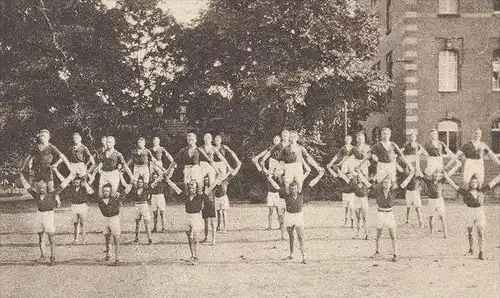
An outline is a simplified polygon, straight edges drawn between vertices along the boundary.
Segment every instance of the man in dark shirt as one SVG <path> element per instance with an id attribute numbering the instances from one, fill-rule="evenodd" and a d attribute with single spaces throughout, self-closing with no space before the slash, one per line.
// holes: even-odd
<path id="1" fill-rule="evenodd" d="M 272 146 L 267 148 L 263 151 L 257 155 L 252 158 L 252 161 L 256 167 L 259 172 L 263 172 L 261 171 L 265 170 L 261 167 L 260 160 L 277 145 L 281 143 L 281 137 L 277 135 L 273 137 L 273 144 Z M 278 163 L 276 155 L 279 155 L 279 152 L 274 155 L 270 154 L 269 159 L 269 168 L 272 173 L 278 164 Z"/>
<path id="2" fill-rule="evenodd" d="M 134 243 L 139 243 L 140 223 L 143 219 L 149 245 L 153 244 L 152 243 L 151 232 L 149 228 L 149 222 L 151 218 L 148 202 L 150 198 L 150 189 L 145 188 L 145 183 L 141 176 L 139 177 L 136 183 L 128 184 L 124 181 L 121 182 L 125 187 L 125 193 L 127 196 L 127 201 L 134 202 L 136 216 L 135 217 L 135 238 Z"/>
<path id="3" fill-rule="evenodd" d="M 140 178 L 142 178 L 145 184 L 149 184 L 150 175 L 150 171 L 149 167 L 150 163 L 153 164 L 163 172 L 165 170 L 162 165 L 153 155 L 150 150 L 145 147 L 146 143 L 145 139 L 142 137 L 140 137 L 137 142 L 137 148 L 133 149 L 132 152 L 131 157 L 127 164 L 133 171 L 133 181 L 136 181 Z"/>
<path id="4" fill-rule="evenodd" d="M 349 183 L 353 176 L 353 172 L 347 172 L 345 175 L 339 168 L 335 165 L 329 168 L 331 169 L 330 173 L 335 177 L 339 177 L 343 180 L 339 180 L 341 184 L 341 193 L 343 205 L 345 212 L 344 223 L 344 227 L 347 227 L 348 223 L 348 217 L 350 218 L 351 228 L 354 228 L 354 221 L 353 212 L 354 214 L 353 206 L 354 196 L 355 198 L 354 190 Z"/>
<path id="5" fill-rule="evenodd" d="M 409 220 L 411 207 L 413 204 L 418 219 L 419 227 L 422 228 L 423 226 L 421 207 L 422 207 L 420 187 L 420 180 L 422 176 L 416 174 L 414 170 L 406 169 L 406 179 L 409 182 L 405 184 L 401 184 L 401 188 L 405 190 L 405 200 L 407 209 L 406 216 L 406 220 L 405 224 L 409 224 Z"/>
<path id="6" fill-rule="evenodd" d="M 191 265 L 196 265 L 198 261 L 199 240 L 199 234 L 203 228 L 203 220 L 201 212 L 202 211 L 204 198 L 203 196 L 197 193 L 198 186 L 195 179 L 188 184 L 188 190 L 184 198 L 184 200 L 186 215 L 185 229 L 189 244 L 191 255 Z"/>
<path id="7" fill-rule="evenodd" d="M 112 194 L 112 188 L 111 184 L 106 184 L 102 186 L 102 196 L 98 197 L 98 206 L 103 216 L 103 232 L 105 239 L 105 253 L 106 251 L 105 261 L 109 261 L 111 257 L 110 258 L 111 237 L 113 237 L 113 242 L 115 250 L 115 260 L 114 265 L 119 265 L 119 257 L 120 237 L 121 231 L 120 218 L 119 214 L 120 212 L 120 194 Z M 123 177 L 122 175 L 119 176 Z"/>
<path id="8" fill-rule="evenodd" d="M 173 163 L 173 158 L 171 154 L 162 146 L 160 144 L 161 142 L 159 137 L 154 137 L 153 141 L 153 145 L 151 149 L 150 148 L 151 152 L 161 167 L 158 167 L 156 163 L 151 162 L 150 165 L 150 174 L 152 175 L 153 172 L 155 172 L 159 175 L 162 175 L 164 170 L 164 156 L 169 162 L 169 164 Z"/>
<path id="9" fill-rule="evenodd" d="M 150 186 L 151 204 L 151 209 L 153 213 L 153 226 L 152 233 L 156 233 L 157 231 L 158 213 L 160 216 L 162 228 L 161 232 L 163 233 L 165 232 L 166 216 L 165 218 L 166 204 L 165 193 L 167 190 L 167 184 L 158 173 L 155 169 L 152 173 L 152 179 L 153 181 Z"/>
<path id="10" fill-rule="evenodd" d="M 71 205 L 71 212 L 73 213 L 74 237 L 73 244 L 76 244 L 78 241 L 79 230 L 81 229 L 82 240 L 82 244 L 86 243 L 85 242 L 86 234 L 85 227 L 84 227 L 87 216 L 88 207 L 87 202 L 91 200 L 89 200 L 89 196 L 94 193 L 92 189 L 88 184 L 85 179 L 77 175 L 74 179 L 71 177 L 64 178 L 60 172 L 56 169 L 54 169 L 54 172 L 58 178 L 58 179 L 62 181 L 66 179 L 70 180 L 73 179 L 71 187 L 68 188 L 61 194 L 65 197 L 69 198 Z"/>
<path id="11" fill-rule="evenodd" d="M 379 257 L 380 255 L 379 251 L 381 235 L 384 227 L 387 227 L 390 235 L 393 249 L 393 257 L 392 261 L 397 261 L 397 253 L 396 230 L 396 224 L 392 207 L 397 194 L 396 190 L 392 189 L 392 185 L 394 178 L 388 176 L 383 179 L 381 184 L 373 185 L 370 194 L 370 196 L 375 198 L 378 207 L 377 222 L 376 251 L 375 253 L 371 258 Z"/>
<path id="12" fill-rule="evenodd" d="M 179 166 L 183 166 L 183 172 L 185 189 L 186 193 L 188 189 L 188 184 L 194 179 L 197 183 L 199 188 L 198 193 L 202 193 L 203 178 L 200 166 L 200 152 L 197 146 L 197 138 L 196 134 L 192 133 L 188 133 L 186 137 L 187 143 L 187 147 L 182 148 L 176 156 L 174 160 L 166 171 L 168 176 L 171 177 L 173 173 L 173 170 Z"/>
<path id="13" fill-rule="evenodd" d="M 299 244 L 299 248 L 302 256 L 302 263 L 306 265 L 306 260 L 305 256 L 303 239 L 304 231 L 304 224 L 303 213 L 302 211 L 304 202 L 302 193 L 299 193 L 298 183 L 294 181 L 289 185 L 289 194 L 284 194 L 284 198 L 286 202 L 286 211 L 284 217 L 285 225 L 289 236 L 290 254 L 286 259 L 290 260 L 293 259 L 294 245 L 294 232 L 296 231 Z"/>
<path id="14" fill-rule="evenodd" d="M 207 242 L 209 229 L 211 229 L 212 239 L 212 245 L 215 245 L 216 239 L 215 219 L 216 217 L 214 192 L 210 186 L 210 179 L 207 175 L 204 178 L 204 193 L 200 196 L 203 196 L 203 202 L 202 217 L 204 221 L 204 238 L 201 243 Z"/>
<path id="15" fill-rule="evenodd" d="M 283 130 L 281 134 L 281 142 L 270 147 L 266 153 L 260 161 L 260 168 L 267 174 L 273 174 L 277 176 L 282 176 L 284 173 L 284 164 L 281 159 L 282 155 L 282 150 L 289 145 L 290 141 L 290 132 L 287 130 Z M 265 165 L 268 158 L 269 159 L 268 169 Z M 273 163 L 275 159 L 276 163 Z"/>
<path id="16" fill-rule="evenodd" d="M 500 175 L 496 176 L 490 183 L 481 188 L 479 179 L 475 176 L 470 177 L 469 186 L 467 189 L 459 188 L 451 178 L 447 175 L 444 175 L 445 179 L 447 180 L 449 185 L 453 187 L 463 199 L 466 206 L 465 218 L 467 222 L 467 226 L 469 245 L 469 254 L 473 255 L 473 228 L 476 227 L 478 235 L 478 241 L 479 253 L 478 257 L 480 260 L 484 260 L 483 247 L 483 241 L 485 233 L 486 222 L 486 218 L 483 207 L 484 203 L 484 193 L 489 190 L 493 189 L 498 182 L 500 182 Z"/>
<path id="17" fill-rule="evenodd" d="M 90 153 L 89 149 L 84 145 L 82 143 L 82 138 L 79 133 L 75 132 L 73 135 L 73 144 L 67 150 L 67 157 L 71 167 L 72 173 L 75 175 L 71 178 L 75 178 L 77 176 L 82 177 L 86 177 L 88 172 L 87 165 L 93 166 L 95 162 L 93 157 Z M 52 166 L 57 169 L 58 164 L 62 161 L 61 159 Z"/>
<path id="18" fill-rule="evenodd" d="M 52 191 L 54 187 L 52 168 L 53 167 L 63 161 L 72 174 L 72 169 L 66 156 L 59 151 L 55 146 L 50 143 L 50 132 L 46 129 L 42 129 L 38 135 L 39 142 L 36 147 L 31 150 L 29 155 L 25 161 L 21 171 L 25 173 L 29 173 L 29 168 L 33 169 L 33 181 L 37 182 L 42 180 L 46 182 L 50 191 Z"/>
<path id="19" fill-rule="evenodd" d="M 40 263 L 46 260 L 44 249 L 45 248 L 44 235 L 47 234 L 50 246 L 50 264 L 51 266 L 55 264 L 55 248 L 56 250 L 55 235 L 54 209 L 60 207 L 60 201 L 58 195 L 69 183 L 68 179 L 62 181 L 60 186 L 53 190 L 49 190 L 46 181 L 42 180 L 36 182 L 35 191 L 27 181 L 21 172 L 20 177 L 22 185 L 35 200 L 37 205 L 37 228 L 39 239 L 39 246 L 41 255 L 39 261 Z"/>

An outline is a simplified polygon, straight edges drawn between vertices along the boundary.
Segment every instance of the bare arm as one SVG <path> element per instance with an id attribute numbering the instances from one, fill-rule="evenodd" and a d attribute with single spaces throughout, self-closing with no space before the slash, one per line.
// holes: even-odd
<path id="1" fill-rule="evenodd" d="M 165 169 L 161 163 L 154 157 L 150 150 L 148 150 L 148 157 L 154 165 L 155 165 L 163 171 L 165 171 Z"/>
<path id="2" fill-rule="evenodd" d="M 494 162 L 498 165 L 500 165 L 500 160 L 498 158 L 488 146 L 484 143 L 483 142 L 484 149 L 487 150 L 487 153 Z"/>
<path id="3" fill-rule="evenodd" d="M 267 149 L 263 151 L 256 156 L 255 155 L 252 159 L 252 161 L 256 167 L 259 172 L 263 171 L 262 167 L 260 166 L 259 161 L 268 151 L 268 149 Z"/>
<path id="4" fill-rule="evenodd" d="M 128 184 L 125 180 L 122 172 L 119 172 L 120 180 L 121 184 L 125 187 L 125 194 L 127 194 L 131 191 L 132 187 L 132 184 Z"/>
<path id="5" fill-rule="evenodd" d="M 407 160 L 405 156 L 402 152 L 398 145 L 392 142 L 394 148 L 396 152 L 408 167 L 409 169 L 413 169 L 413 167 L 409 161 Z"/>
<path id="6" fill-rule="evenodd" d="M 365 177 L 361 170 L 358 170 L 358 177 L 362 183 L 364 183 L 367 187 L 371 187 L 373 185 L 368 181 L 367 177 Z"/>
<path id="7" fill-rule="evenodd" d="M 31 186 L 25 178 L 23 174 L 22 173 L 22 172 L 19 174 L 20 176 L 21 183 L 24 189 L 28 190 L 32 187 Z"/>
<path id="8" fill-rule="evenodd" d="M 174 160 L 171 154 L 164 148 L 163 147 L 163 152 L 168 160 L 169 160 L 170 163 L 173 163 L 174 161 Z"/>
<path id="9" fill-rule="evenodd" d="M 447 174 L 450 176 L 454 175 L 457 170 L 459 169 L 462 164 L 459 160 L 456 160 L 455 166 L 453 168 L 449 170 Z"/>
<path id="10" fill-rule="evenodd" d="M 459 186 L 451 179 L 449 174 L 445 172 L 443 176 L 449 185 L 453 188 L 458 191 L 459 190 Z"/>
<path id="11" fill-rule="evenodd" d="M 410 173 L 406 178 L 401 184 L 400 187 L 404 189 L 409 183 L 413 178 L 415 175 L 415 171 L 412 169 L 410 172 Z"/>
<path id="12" fill-rule="evenodd" d="M 235 161 L 236 163 L 236 168 L 234 170 L 235 175 L 241 169 L 242 163 L 234 151 L 227 146 L 225 146 L 225 148 L 230 154 Z"/>
<path id="13" fill-rule="evenodd" d="M 29 168 L 29 165 L 33 158 L 32 154 L 31 156 L 30 154 L 25 160 L 21 169 L 21 171 L 25 170 Z"/>
<path id="14" fill-rule="evenodd" d="M 225 157 L 219 152 L 217 148 L 214 147 L 214 152 L 219 158 L 226 166 L 226 167 L 230 169 L 230 172 L 234 171 L 230 165 Z"/>
<path id="15" fill-rule="evenodd" d="M 489 188 L 491 189 L 500 182 L 500 174 L 499 174 L 488 183 Z"/>
<path id="16" fill-rule="evenodd" d="M 266 173 L 270 172 L 268 171 L 270 170 L 265 167 L 265 163 L 271 156 L 271 151 L 269 150 L 267 150 L 265 154 L 261 160 L 260 161 L 260 166 L 262 170 Z"/>

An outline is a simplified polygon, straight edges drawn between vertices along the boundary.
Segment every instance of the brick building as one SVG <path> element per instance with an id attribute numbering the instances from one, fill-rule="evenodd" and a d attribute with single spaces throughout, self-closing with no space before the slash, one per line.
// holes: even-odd
<path id="1" fill-rule="evenodd" d="M 400 144 L 406 140 L 406 136 L 413 132 L 417 133 L 420 142 L 427 142 L 429 129 L 438 128 L 440 139 L 454 151 L 470 138 L 474 129 L 478 127 L 483 130 L 483 139 L 496 153 L 500 153 L 500 0 L 362 0 L 361 4 L 373 10 L 378 14 L 380 22 L 380 42 L 378 58 L 374 62 L 374 67 L 384 70 L 392 77 L 395 83 L 387 113 L 371 115 L 365 123 L 365 128 L 372 141 L 377 138 L 380 127 L 387 126 L 393 128 L 393 139 Z"/>

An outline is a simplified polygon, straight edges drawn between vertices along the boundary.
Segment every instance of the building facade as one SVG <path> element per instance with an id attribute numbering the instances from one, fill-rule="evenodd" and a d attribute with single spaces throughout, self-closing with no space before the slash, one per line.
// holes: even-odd
<path id="1" fill-rule="evenodd" d="M 409 134 L 416 133 L 420 142 L 427 142 L 429 132 L 433 127 L 438 129 L 440 139 L 454 151 L 469 139 L 476 128 L 483 129 L 483 139 L 496 153 L 500 153 L 500 0 L 365 0 L 361 3 L 378 14 L 380 22 L 380 38 L 379 55 L 373 66 L 385 71 L 394 81 L 395 86 L 392 91 L 390 104 L 386 113 L 371 115 L 364 124 L 368 135 L 372 135 L 372 142 L 376 138 L 381 127 L 388 126 L 393 129 L 393 139 L 400 144 L 404 142 Z"/>

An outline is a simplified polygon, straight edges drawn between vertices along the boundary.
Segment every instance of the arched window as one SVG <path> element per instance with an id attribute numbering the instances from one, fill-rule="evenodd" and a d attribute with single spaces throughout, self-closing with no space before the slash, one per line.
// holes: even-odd
<path id="1" fill-rule="evenodd" d="M 391 6 L 391 0 L 387 0 L 386 7 L 386 33 L 387 35 L 390 34 L 392 27 L 392 23 Z"/>
<path id="2" fill-rule="evenodd" d="M 454 50 L 443 50 L 439 52 L 439 74 L 438 78 L 439 82 L 439 91 L 446 92 L 451 92 L 458 91 L 458 52 Z"/>
<path id="3" fill-rule="evenodd" d="M 491 131 L 491 148 L 494 153 L 500 153 L 500 118 L 493 122 L 493 123 Z"/>
<path id="4" fill-rule="evenodd" d="M 493 8 L 494 12 L 499 13 L 500 11 L 500 0 L 493 0 Z"/>
<path id="5" fill-rule="evenodd" d="M 454 14 L 458 14 L 458 0 L 439 0 L 439 7 L 438 11 L 440 15 L 447 15 Z"/>
<path id="6" fill-rule="evenodd" d="M 449 120 L 444 120 L 439 122 L 437 126 L 439 135 L 439 140 L 446 144 L 452 152 L 456 152 L 460 145 L 460 130 L 459 125 L 457 121 Z"/>
<path id="7" fill-rule="evenodd" d="M 492 70 L 492 90 L 496 91 L 500 91 L 500 49 L 496 49 L 493 53 Z"/>

